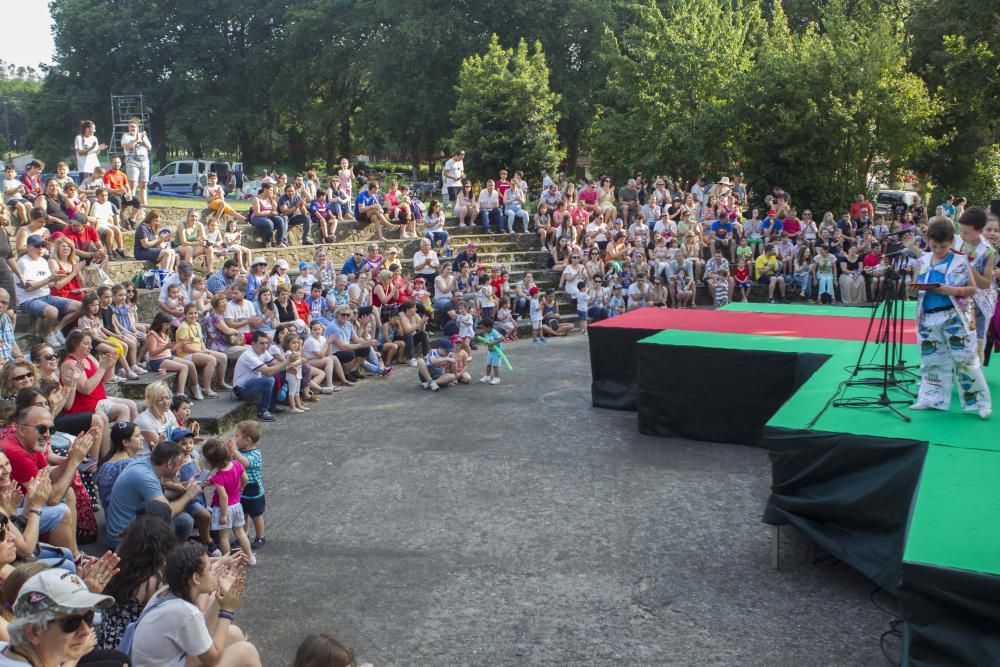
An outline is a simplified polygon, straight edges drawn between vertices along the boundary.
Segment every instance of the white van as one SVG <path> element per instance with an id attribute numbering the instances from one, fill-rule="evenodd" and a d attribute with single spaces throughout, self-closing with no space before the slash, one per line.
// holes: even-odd
<path id="1" fill-rule="evenodd" d="M 204 160 L 184 160 L 169 163 L 150 178 L 149 189 L 173 193 L 190 194 L 201 196 L 206 185 L 208 173 L 213 172 L 217 174 L 219 183 L 229 192 L 230 175 L 234 167 L 228 162 Z"/>
<path id="2" fill-rule="evenodd" d="M 890 218 L 897 206 L 901 206 L 909 207 L 920 203 L 920 197 L 916 192 L 899 190 L 880 190 L 876 198 L 875 207 L 876 215 L 882 214 Z"/>

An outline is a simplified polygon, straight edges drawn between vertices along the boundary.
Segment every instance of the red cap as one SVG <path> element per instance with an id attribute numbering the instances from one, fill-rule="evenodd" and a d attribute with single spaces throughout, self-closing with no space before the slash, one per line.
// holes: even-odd
<path id="1" fill-rule="evenodd" d="M 529 295 L 533 295 L 537 294 L 540 290 L 537 286 L 533 285 L 529 290 Z"/>
<path id="2" fill-rule="evenodd" d="M 776 215 L 776 210 L 774 209 L 770 209 L 767 214 L 769 216 Z"/>

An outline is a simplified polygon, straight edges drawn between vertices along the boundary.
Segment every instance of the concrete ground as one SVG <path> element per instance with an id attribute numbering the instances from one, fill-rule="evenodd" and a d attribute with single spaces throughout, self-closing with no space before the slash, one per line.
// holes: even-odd
<path id="1" fill-rule="evenodd" d="M 310 632 L 332 630 L 351 641 L 363 658 L 377 665 L 621 664 L 626 665 L 874 665 L 882 662 L 878 641 L 890 618 L 868 601 L 872 585 L 845 566 L 801 560 L 779 573 L 769 566 L 769 530 L 759 521 L 771 480 L 766 450 L 638 435 L 634 414 L 596 409 L 590 404 L 587 338 L 577 335 L 542 346 L 523 341 L 506 348 L 515 370 L 505 373 L 502 386 L 448 387 L 435 394 L 418 389 L 415 369 L 401 366 L 389 380 L 370 379 L 316 405 L 309 415 L 282 418 L 263 431 L 269 545 L 259 553 L 237 621 L 260 649 L 265 666 L 288 665 L 300 639 Z M 477 380 L 484 362 L 481 351 L 473 362 Z"/>

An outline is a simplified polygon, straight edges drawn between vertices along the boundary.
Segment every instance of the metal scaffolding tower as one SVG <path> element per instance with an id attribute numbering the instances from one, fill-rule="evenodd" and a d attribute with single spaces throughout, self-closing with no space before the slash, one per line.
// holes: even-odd
<path id="1" fill-rule="evenodd" d="M 129 119 L 139 118 L 143 127 L 148 131 L 148 112 L 145 108 L 142 95 L 111 95 L 111 104 L 113 131 L 113 136 L 109 146 L 108 152 L 110 156 L 118 156 L 124 158 L 124 152 L 121 146 L 121 136 L 127 132 Z"/>

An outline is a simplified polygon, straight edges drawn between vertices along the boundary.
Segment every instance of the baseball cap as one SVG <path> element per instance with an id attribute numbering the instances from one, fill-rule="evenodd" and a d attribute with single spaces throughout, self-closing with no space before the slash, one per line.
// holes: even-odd
<path id="1" fill-rule="evenodd" d="M 529 295 L 533 295 L 537 294 L 540 290 L 538 286 L 533 285 L 529 290 Z"/>
<path id="2" fill-rule="evenodd" d="M 37 248 L 45 247 L 47 241 L 40 235 L 32 235 L 27 238 L 26 243 L 30 246 Z"/>
<path id="3" fill-rule="evenodd" d="M 776 215 L 776 210 L 774 209 L 769 209 L 767 213 L 768 216 Z"/>
<path id="4" fill-rule="evenodd" d="M 454 345 L 449 338 L 441 338 L 438 342 L 438 347 L 445 350 L 451 351 L 454 349 Z"/>
<path id="5" fill-rule="evenodd" d="M 287 261 L 283 259 L 279 259 L 276 263 L 276 267 L 277 267 L 287 270 L 289 269 L 289 265 Z"/>
<path id="6" fill-rule="evenodd" d="M 61 568 L 53 568 L 38 573 L 28 579 L 22 587 L 13 607 L 14 615 L 21 617 L 46 611 L 65 614 L 74 614 L 84 610 L 109 607 L 115 600 L 110 596 L 91 593 L 80 577 Z"/>
<path id="7" fill-rule="evenodd" d="M 310 268 L 308 262 L 303 261 L 299 263 L 298 267 L 300 271 L 306 270 Z"/>
<path id="8" fill-rule="evenodd" d="M 620 284 L 614 284 L 612 287 L 613 290 L 618 290 L 622 289 L 622 285 Z"/>
<path id="9" fill-rule="evenodd" d="M 179 442 L 187 437 L 194 437 L 195 434 L 189 429 L 182 427 L 172 429 L 170 437 L 174 442 Z"/>
<path id="10" fill-rule="evenodd" d="M 252 260 L 251 265 L 251 266 L 262 265 L 266 265 L 268 260 L 264 257 L 257 257 Z"/>

